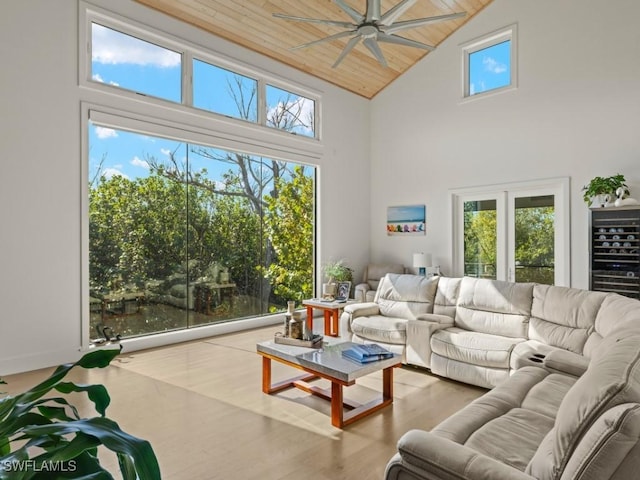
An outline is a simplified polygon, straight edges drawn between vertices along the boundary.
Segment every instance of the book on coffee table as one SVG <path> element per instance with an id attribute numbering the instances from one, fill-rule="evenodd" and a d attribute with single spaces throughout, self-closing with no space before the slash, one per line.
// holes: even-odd
<path id="1" fill-rule="evenodd" d="M 367 363 L 389 358 L 393 357 L 393 353 L 377 344 L 367 344 L 365 345 L 354 345 L 349 348 L 342 351 L 343 356 L 361 363 Z"/>

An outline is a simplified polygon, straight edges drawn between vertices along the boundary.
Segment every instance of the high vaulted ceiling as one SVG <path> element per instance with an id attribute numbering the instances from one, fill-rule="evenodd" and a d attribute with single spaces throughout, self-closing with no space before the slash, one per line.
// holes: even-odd
<path id="1" fill-rule="evenodd" d="M 387 69 L 379 63 L 361 42 L 352 50 L 336 68 L 331 68 L 348 41 L 349 36 L 297 50 L 291 50 L 292 47 L 344 31 L 344 28 L 315 23 L 299 22 L 273 17 L 274 12 L 294 16 L 352 22 L 351 18 L 331 0 L 136 0 L 141 3 L 203 29 L 213 34 L 262 54 L 367 98 L 371 98 L 427 54 L 426 50 L 381 42 L 381 48 L 388 65 Z M 402 21 L 461 12 L 466 12 L 466 16 L 441 22 L 433 23 L 402 31 L 403 37 L 429 45 L 437 46 L 493 0 L 419 0 L 397 20 Z M 346 4 L 363 15 L 366 9 L 367 0 L 345 0 Z M 401 0 L 382 0 L 381 9 L 383 14 Z"/>

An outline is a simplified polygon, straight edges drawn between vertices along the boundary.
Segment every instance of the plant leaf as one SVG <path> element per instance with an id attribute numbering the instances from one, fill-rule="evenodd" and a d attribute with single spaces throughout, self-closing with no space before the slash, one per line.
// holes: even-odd
<path id="1" fill-rule="evenodd" d="M 105 416 L 106 409 L 110 403 L 110 397 L 106 389 L 103 385 L 92 385 L 76 384 L 72 382 L 62 382 L 54 387 L 57 391 L 67 394 L 73 392 L 86 392 L 89 398 L 94 404 L 96 410 L 101 416 Z"/>
<path id="2" fill-rule="evenodd" d="M 93 417 L 95 418 L 77 420 L 72 422 L 60 423 L 25 428 L 25 434 L 32 436 L 39 436 L 48 435 L 61 436 L 78 432 L 82 432 L 87 435 L 95 437 L 106 447 L 116 453 L 128 455 L 133 461 L 135 471 L 140 479 L 149 480 L 161 479 L 160 472 L 156 457 L 149 442 L 132 436 L 122 431 L 115 421 L 102 417 Z M 79 444 L 84 441 L 87 448 L 92 444 L 86 440 L 78 440 Z M 80 448 L 76 444 L 73 448 Z M 60 459 L 54 456 L 53 460 Z"/>

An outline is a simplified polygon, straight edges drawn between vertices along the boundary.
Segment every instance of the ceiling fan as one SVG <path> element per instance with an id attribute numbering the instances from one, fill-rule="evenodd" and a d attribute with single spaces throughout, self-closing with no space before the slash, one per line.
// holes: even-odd
<path id="1" fill-rule="evenodd" d="M 381 0 L 367 0 L 366 11 L 364 15 L 355 10 L 343 0 L 333 0 L 355 23 L 344 21 L 338 21 L 327 19 L 319 19 L 300 17 L 277 13 L 273 13 L 274 17 L 297 21 L 323 24 L 345 28 L 348 30 L 307 43 L 293 47 L 292 51 L 345 37 L 352 36 L 331 68 L 337 67 L 345 57 L 358 43 L 362 39 L 364 44 L 384 68 L 388 66 L 378 42 L 382 42 L 414 47 L 432 51 L 435 47 L 397 35 L 397 32 L 421 26 L 427 24 L 462 17 L 466 12 L 456 13 L 397 22 L 395 21 L 418 0 L 402 0 L 382 15 L 381 10 Z"/>

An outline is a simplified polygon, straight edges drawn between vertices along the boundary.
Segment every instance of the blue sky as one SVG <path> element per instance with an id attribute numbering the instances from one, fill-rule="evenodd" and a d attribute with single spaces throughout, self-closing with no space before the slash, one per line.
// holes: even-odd
<path id="1" fill-rule="evenodd" d="M 92 79 L 101 82 L 179 103 L 181 102 L 181 54 L 98 25 L 92 24 Z M 131 179 L 148 175 L 149 167 L 145 160 L 149 156 L 162 160 L 168 158 L 168 152 L 177 151 L 177 158 L 184 160 L 187 154 L 185 145 L 175 141 L 91 125 L 89 131 L 90 148 L 89 179 L 94 177 L 103 158 L 102 173 L 106 176 L 121 175 Z M 233 79 L 233 73 L 197 60 L 194 65 L 194 106 L 232 116 L 238 117 L 238 109 L 231 95 L 219 95 L 220 91 L 228 91 L 228 81 Z M 197 170 L 206 167 L 210 178 L 217 178 L 229 169 L 229 165 L 209 161 L 190 155 L 191 166 Z M 252 103 L 250 118 L 254 120 L 257 115 L 255 98 Z M 241 82 L 249 89 L 255 81 L 245 77 Z"/>
<path id="2" fill-rule="evenodd" d="M 510 83 L 510 57 L 511 41 L 506 41 L 470 54 L 469 59 L 469 93 L 472 95 L 509 85 Z"/>

